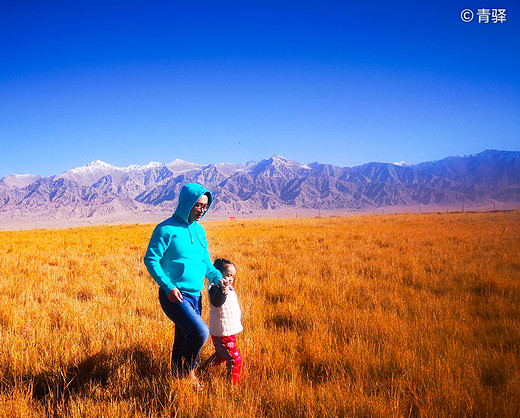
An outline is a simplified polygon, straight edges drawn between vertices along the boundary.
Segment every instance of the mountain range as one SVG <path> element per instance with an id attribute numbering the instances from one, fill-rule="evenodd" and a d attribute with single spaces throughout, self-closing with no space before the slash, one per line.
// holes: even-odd
<path id="1" fill-rule="evenodd" d="M 317 162 L 303 163 L 292 161 L 280 156 L 239 164 L 224 163 L 203 165 L 177 160 L 167 164 L 153 162 L 143 166 L 133 165 L 122 168 L 97 160 L 83 167 L 75 168 L 58 175 L 47 177 L 32 175 L 10 175 L 0 179 L 0 217 L 4 222 L 17 219 L 55 220 L 60 219 L 96 219 L 109 216 L 127 215 L 137 220 L 143 215 L 171 213 L 175 208 L 178 195 L 183 185 L 189 182 L 201 183 L 214 193 L 213 213 L 225 216 L 248 215 L 275 210 L 366 211 L 384 208 L 400 209 L 414 207 L 449 208 L 485 205 L 520 205 L 520 152 L 487 150 L 478 154 L 463 156 L 454 156 L 439 160 L 410 165 L 403 162 L 394 164 L 373 162 L 354 167 L 341 167 Z"/>

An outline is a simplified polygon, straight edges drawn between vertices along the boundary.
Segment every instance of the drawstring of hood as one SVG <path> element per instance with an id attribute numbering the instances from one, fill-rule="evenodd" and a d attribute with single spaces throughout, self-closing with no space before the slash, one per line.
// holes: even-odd
<path id="1" fill-rule="evenodd" d="M 206 247 L 202 241 L 201 242 L 200 236 L 197 232 L 196 230 L 197 222 L 194 222 L 194 225 L 195 233 L 199 242 L 204 249 L 206 249 Z"/>
<path id="2" fill-rule="evenodd" d="M 190 234 L 191 244 L 193 244 L 193 237 L 191 232 L 190 225 L 187 226 L 188 230 L 189 234 Z"/>
<path id="3" fill-rule="evenodd" d="M 206 247 L 203 242 L 202 242 L 198 233 L 197 232 L 197 222 L 195 221 L 190 224 L 187 227 L 188 230 L 190 235 L 191 243 L 192 244 L 194 243 L 193 236 L 190 226 L 193 225 L 194 232 L 193 230 L 193 232 L 197 238 L 199 242 L 204 249 L 206 249 Z"/>

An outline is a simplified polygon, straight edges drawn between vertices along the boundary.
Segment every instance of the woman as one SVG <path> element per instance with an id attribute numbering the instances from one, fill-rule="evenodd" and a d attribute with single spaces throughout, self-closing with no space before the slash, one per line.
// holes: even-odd
<path id="1" fill-rule="evenodd" d="M 185 185 L 180 192 L 178 205 L 172 217 L 157 225 L 150 240 L 144 260 L 149 273 L 160 286 L 159 295 L 161 306 L 166 315 L 175 323 L 175 336 L 172 353 L 171 365 L 174 376 L 181 377 L 189 377 L 195 385 L 198 383 L 193 372 L 199 353 L 209 336 L 208 327 L 201 317 L 201 291 L 204 286 L 204 276 L 217 285 L 222 279 L 222 275 L 210 262 L 205 231 L 198 222 L 205 214 L 213 202 L 211 193 L 199 184 L 191 183 Z"/>

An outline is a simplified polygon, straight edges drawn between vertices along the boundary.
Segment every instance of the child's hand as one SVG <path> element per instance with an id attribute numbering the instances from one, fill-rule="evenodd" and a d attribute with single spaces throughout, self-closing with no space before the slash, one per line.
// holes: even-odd
<path id="1" fill-rule="evenodd" d="M 227 295 L 229 291 L 230 282 L 226 279 L 222 279 L 221 281 L 220 279 L 221 286 L 222 284 L 223 292 L 226 296 Z"/>

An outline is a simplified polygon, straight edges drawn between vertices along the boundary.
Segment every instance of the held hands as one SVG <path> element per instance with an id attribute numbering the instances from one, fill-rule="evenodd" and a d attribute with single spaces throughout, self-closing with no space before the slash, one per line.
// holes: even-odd
<path id="1" fill-rule="evenodd" d="M 222 279 L 221 281 L 220 279 L 220 284 L 221 284 L 223 288 L 223 292 L 226 296 L 229 292 L 229 287 L 231 286 L 231 282 L 226 279 Z"/>
<path id="2" fill-rule="evenodd" d="M 182 303 L 183 297 L 179 289 L 177 288 L 175 288 L 167 294 L 167 297 L 170 302 L 175 303 Z"/>

